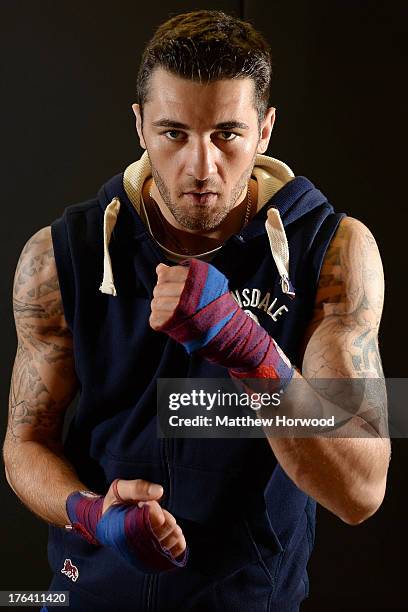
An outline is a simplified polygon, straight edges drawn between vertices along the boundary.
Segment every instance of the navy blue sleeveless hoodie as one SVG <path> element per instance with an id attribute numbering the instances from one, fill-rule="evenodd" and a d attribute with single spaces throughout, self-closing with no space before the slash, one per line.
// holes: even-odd
<path id="1" fill-rule="evenodd" d="M 306 567 L 313 546 L 315 525 L 315 501 L 297 488 L 280 467 L 266 439 L 161 439 L 157 438 L 156 378 L 228 378 L 227 369 L 186 353 L 183 347 L 162 333 L 155 332 L 149 327 L 150 304 L 156 280 L 155 267 L 160 261 L 172 265 L 151 236 L 125 192 L 122 172 L 107 182 L 95 199 L 66 208 L 62 217 L 52 223 L 52 238 L 66 321 L 73 334 L 75 365 L 80 385 L 80 398 L 65 441 L 65 454 L 88 489 L 104 494 L 114 478 L 141 478 L 164 485 L 163 507 L 173 514 L 182 528 L 191 551 L 187 567 L 149 576 L 137 571 L 110 549 L 93 547 L 76 534 L 50 525 L 48 553 L 54 577 L 49 589 L 70 590 L 71 610 L 119 610 L 209 612 L 295 612 L 309 591 Z M 210 262 L 228 277 L 230 289 L 237 295 L 250 297 L 252 288 L 271 295 L 283 315 L 272 318 L 266 311 L 243 303 L 274 338 L 295 366 L 301 369 L 300 346 L 313 309 L 320 270 L 326 250 L 344 213 L 335 213 L 325 196 L 305 177 L 296 177 L 283 186 L 256 214 L 240 235 L 231 236 Z M 293 300 L 283 293 L 265 227 L 268 206 L 278 208 L 290 249 L 290 279 L 297 293 Z M 103 273 L 103 219 L 105 209 L 114 197 L 119 197 L 121 207 L 109 246 L 117 296 L 105 295 L 98 290 Z M 75 583 L 61 571 L 67 558 L 79 570 Z"/>

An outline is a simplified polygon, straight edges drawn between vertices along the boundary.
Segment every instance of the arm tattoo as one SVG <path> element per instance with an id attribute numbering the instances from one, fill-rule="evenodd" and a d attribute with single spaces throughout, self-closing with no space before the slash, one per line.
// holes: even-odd
<path id="1" fill-rule="evenodd" d="M 7 442 L 15 444 L 26 439 L 38 439 L 56 441 L 60 439 L 65 409 L 75 395 L 77 387 L 72 348 L 72 336 L 63 317 L 63 309 L 49 228 L 44 228 L 32 237 L 23 249 L 16 269 L 13 295 L 14 311 L 18 342 L 10 389 Z"/>
<path id="2" fill-rule="evenodd" d="M 366 380 L 366 392 L 359 416 L 369 420 L 372 425 L 386 416 L 386 394 L 378 342 L 378 333 L 381 317 L 384 293 L 382 265 L 375 240 L 367 228 L 354 220 L 346 218 L 341 223 L 327 251 L 321 271 L 313 316 L 310 326 L 310 334 L 303 362 L 303 375 L 309 380 L 329 378 L 334 379 L 353 379 L 358 378 Z"/>
<path id="3" fill-rule="evenodd" d="M 316 377 L 338 376 L 353 377 L 379 377 L 383 376 L 377 338 L 382 309 L 383 294 L 382 268 L 375 242 L 368 230 L 356 232 L 352 232 L 347 224 L 341 223 L 327 253 L 321 272 L 312 323 L 317 327 L 314 336 L 314 359 L 308 361 L 309 375 Z M 340 345 L 342 355 L 337 354 Z"/>

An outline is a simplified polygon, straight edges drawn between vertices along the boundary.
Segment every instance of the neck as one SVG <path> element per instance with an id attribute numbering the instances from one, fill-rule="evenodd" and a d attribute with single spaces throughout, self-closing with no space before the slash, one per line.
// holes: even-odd
<path id="1" fill-rule="evenodd" d="M 214 249 L 222 245 L 232 235 L 240 232 L 243 226 L 247 210 L 247 194 L 246 190 L 228 214 L 221 224 L 211 231 L 189 230 L 179 224 L 163 201 L 152 179 L 148 178 L 143 187 L 143 197 L 152 231 L 157 240 L 167 248 L 175 252 L 185 251 L 192 255 L 197 254 Z M 257 198 L 257 181 L 252 178 L 249 182 L 251 208 L 248 220 L 255 214 Z M 150 198 L 150 190 L 154 203 Z"/>

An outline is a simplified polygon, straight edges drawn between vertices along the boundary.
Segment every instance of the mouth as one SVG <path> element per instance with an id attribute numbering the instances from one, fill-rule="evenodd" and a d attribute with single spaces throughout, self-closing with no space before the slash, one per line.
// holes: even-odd
<path id="1" fill-rule="evenodd" d="M 195 191 L 193 192 L 187 192 L 183 194 L 194 204 L 208 204 L 214 201 L 218 194 L 215 192 L 208 192 L 210 191 L 202 192 Z"/>

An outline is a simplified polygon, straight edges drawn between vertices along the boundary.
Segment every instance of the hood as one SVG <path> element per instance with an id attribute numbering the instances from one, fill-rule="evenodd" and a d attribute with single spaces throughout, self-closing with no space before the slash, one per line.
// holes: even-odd
<path id="1" fill-rule="evenodd" d="M 238 238 L 242 240 L 249 240 L 266 230 L 269 240 L 270 248 L 280 276 L 282 292 L 295 298 L 295 293 L 289 277 L 289 247 L 284 227 L 327 200 L 323 194 L 305 177 L 296 177 L 291 169 L 283 161 L 264 155 L 257 155 L 252 175 L 257 180 L 258 186 L 257 212 L 253 218 L 242 230 Z M 103 231 L 104 235 L 104 274 L 100 289 L 101 293 L 117 296 L 113 275 L 109 249 L 112 233 L 116 224 L 123 200 L 135 210 L 139 218 L 142 218 L 141 201 L 141 192 L 145 180 L 151 176 L 151 165 L 146 151 L 140 159 L 130 164 L 122 174 L 117 175 L 102 187 L 99 193 L 99 200 L 104 211 Z M 189 258 L 182 255 L 183 260 Z"/>

